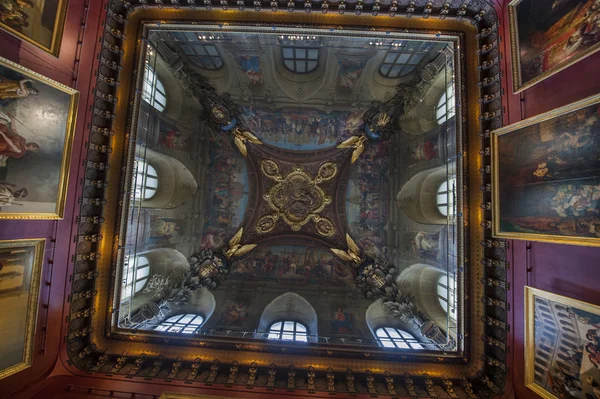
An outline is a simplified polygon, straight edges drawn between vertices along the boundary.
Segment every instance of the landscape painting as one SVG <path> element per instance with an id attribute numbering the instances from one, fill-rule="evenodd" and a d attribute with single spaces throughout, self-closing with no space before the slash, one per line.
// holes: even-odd
<path id="1" fill-rule="evenodd" d="M 0 350 L 0 379 L 4 378 L 31 366 L 37 313 L 39 290 L 45 239 L 28 239 L 26 240 L 12 240 L 0 241 L 0 307 L 11 310 L 0 313 L 0 339 L 3 344 Z"/>
<path id="2" fill-rule="evenodd" d="M 570 105 L 492 132 L 493 181 L 494 215 L 493 231 L 495 237 L 596 246 L 600 246 L 600 110 L 598 106 L 600 96 L 594 96 Z"/>
<path id="3" fill-rule="evenodd" d="M 597 0 L 558 0 L 551 2 L 544 0 L 513 0 L 509 5 L 511 42 L 513 61 L 513 69 L 514 91 L 519 92 L 534 85 L 600 49 L 600 7 Z"/>
<path id="4" fill-rule="evenodd" d="M 56 56 L 58 56 L 68 3 L 68 0 L 0 0 L 0 27 L 12 34 L 35 45 Z"/>
<path id="5" fill-rule="evenodd" d="M 600 391 L 600 307 L 533 288 L 525 286 L 525 319 L 526 329 L 525 386 L 545 399 L 575 398 L 597 398 Z"/>
<path id="6" fill-rule="evenodd" d="M 63 214 L 67 187 L 68 173 L 75 119 L 78 92 L 4 59 L 0 57 L 0 219 L 61 219 Z"/>

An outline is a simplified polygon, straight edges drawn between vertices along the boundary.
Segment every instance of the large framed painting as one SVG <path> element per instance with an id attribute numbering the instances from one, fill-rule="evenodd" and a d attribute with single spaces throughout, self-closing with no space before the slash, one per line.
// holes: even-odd
<path id="1" fill-rule="evenodd" d="M 597 0 L 558 0 L 554 1 L 542 0 L 513 0 L 509 5 L 509 15 L 512 55 L 514 91 L 520 92 L 538 83 L 600 49 L 600 9 Z"/>
<path id="2" fill-rule="evenodd" d="M 494 237 L 593 246 L 600 246 L 600 94 L 500 129 L 492 132 L 493 233 Z"/>
<path id="3" fill-rule="evenodd" d="M 4 378 L 31 366 L 32 361 L 41 274 L 42 268 L 45 239 L 27 239 L 23 240 L 14 240 L 0 241 L 0 309 L 5 309 L 0 314 L 0 340 L 2 344 L 0 348 L 0 379 Z"/>
<path id="4" fill-rule="evenodd" d="M 573 398 L 592 399 L 600 397 L 600 306 L 590 304 L 530 287 L 525 287 L 525 323 L 526 327 L 525 348 L 525 386 L 545 399 Z"/>
<path id="5" fill-rule="evenodd" d="M 58 57 L 68 3 L 68 0 L 0 0 L 0 27 L 16 37 L 31 43 Z"/>
<path id="6" fill-rule="evenodd" d="M 63 217 L 68 177 L 68 173 L 77 107 L 78 92 L 70 88 L 0 57 L 0 219 L 59 219 Z"/>

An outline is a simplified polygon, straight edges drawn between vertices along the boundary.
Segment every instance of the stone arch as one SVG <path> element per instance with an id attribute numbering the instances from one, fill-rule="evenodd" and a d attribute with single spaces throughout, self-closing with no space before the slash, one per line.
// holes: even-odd
<path id="1" fill-rule="evenodd" d="M 167 209 L 176 208 L 182 205 L 194 195 L 198 187 L 193 175 L 182 162 L 176 159 L 160 153 L 151 149 L 136 146 L 136 153 L 140 154 L 144 154 L 144 160 L 156 170 L 158 178 L 158 187 L 156 193 L 151 198 L 141 201 L 141 206 L 145 208 L 152 208 Z"/>
<path id="2" fill-rule="evenodd" d="M 314 337 L 318 335 L 318 327 L 317 314 L 313 306 L 302 296 L 294 292 L 288 292 L 275 298 L 266 306 L 261 315 L 258 327 L 258 332 L 264 333 L 269 331 L 270 326 L 275 322 L 284 320 L 291 321 L 296 321 L 305 325 L 308 331 L 308 335 Z"/>
<path id="3" fill-rule="evenodd" d="M 418 308 L 427 313 L 433 322 L 444 331 L 450 331 L 450 335 L 454 335 L 454 330 L 449 328 L 449 322 L 446 311 L 442 307 L 439 301 L 437 291 L 437 283 L 440 278 L 447 275 L 446 271 L 428 264 L 416 263 L 403 270 L 396 280 L 396 283 L 402 292 L 413 295 L 415 298 Z"/>

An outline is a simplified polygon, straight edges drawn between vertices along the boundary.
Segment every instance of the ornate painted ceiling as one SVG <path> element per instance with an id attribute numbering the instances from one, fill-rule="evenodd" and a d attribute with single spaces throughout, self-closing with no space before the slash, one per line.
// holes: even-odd
<path id="1" fill-rule="evenodd" d="M 480 264 L 502 270 L 502 243 L 485 238 L 485 227 L 477 213 L 486 189 L 485 174 L 477 177 L 477 163 L 464 163 L 466 155 L 478 150 L 477 125 L 497 123 L 492 116 L 467 115 L 464 103 L 477 101 L 476 89 L 489 95 L 479 102 L 485 107 L 498 98 L 493 70 L 482 70 L 483 82 L 463 72 L 474 69 L 475 54 L 495 59 L 493 47 L 475 48 L 493 32 L 488 26 L 477 34 L 459 21 L 463 17 L 493 27 L 480 11 L 448 4 L 445 10 L 460 19 L 439 23 L 449 30 L 365 30 L 327 26 L 204 24 L 162 20 L 159 7 L 145 13 L 131 5 L 135 27 L 123 34 L 130 4 L 115 2 L 109 11 L 108 31 L 100 59 L 97 118 L 93 122 L 86 188 L 110 187 L 120 206 L 101 207 L 83 202 L 80 234 L 84 236 L 73 279 L 69 353 L 78 366 L 124 376 L 152 378 L 159 376 L 209 384 L 236 381 L 237 368 L 248 368 L 247 383 L 254 385 L 257 371 L 265 376 L 288 375 L 288 389 L 331 390 L 336 377 L 353 381 L 354 375 L 347 365 L 363 370 L 360 378 L 391 378 L 391 385 L 362 388 L 394 395 L 393 373 L 404 378 L 408 395 L 416 396 L 413 375 L 431 397 L 434 383 L 422 369 L 444 380 L 444 387 L 462 383 L 466 397 L 473 397 L 473 386 L 491 393 L 503 376 L 481 374 L 481 381 L 459 380 L 478 368 L 479 358 L 498 368 L 486 353 L 488 345 L 499 349 L 505 327 L 503 316 L 481 287 L 468 282 L 480 279 L 501 298 L 501 275 L 486 275 Z M 120 134 L 111 173 L 100 149 L 105 137 Z M 118 94 L 124 118 L 104 109 Z M 228 377 L 218 373 L 221 362 L 231 371 Z M 125 68 L 115 80 L 122 55 Z M 308 380 L 295 379 L 296 367 Z M 147 15 L 148 21 L 137 20 L 135 15 Z M 98 334 L 87 326 L 90 318 Z"/>

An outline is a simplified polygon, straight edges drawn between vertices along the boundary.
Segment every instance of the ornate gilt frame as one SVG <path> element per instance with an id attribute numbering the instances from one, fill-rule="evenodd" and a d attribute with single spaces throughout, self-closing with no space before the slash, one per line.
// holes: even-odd
<path id="1" fill-rule="evenodd" d="M 600 306 L 595 305 L 552 293 L 528 286 L 525 286 L 524 290 L 525 294 L 525 310 L 524 314 L 525 332 L 525 374 L 524 378 L 525 386 L 545 399 L 558 399 L 557 397 L 538 385 L 534 382 L 535 346 L 535 322 L 534 318 L 535 314 L 535 297 L 540 297 L 555 302 L 559 303 L 567 307 L 573 307 L 594 314 L 600 315 Z"/>
<path id="2" fill-rule="evenodd" d="M 66 93 L 70 96 L 69 112 L 66 123 L 65 140 L 63 147 L 63 153 L 60 170 L 55 213 L 24 213 L 12 212 L 0 213 L 0 219 L 62 219 L 64 215 L 68 184 L 71 155 L 76 121 L 79 92 L 67 86 L 55 81 L 6 59 L 0 57 L 0 65 L 7 68 L 12 69 L 32 79 L 48 85 L 53 88 Z"/>
<path id="3" fill-rule="evenodd" d="M 559 108 L 496 130 L 491 133 L 492 137 L 491 142 L 492 168 L 493 223 L 492 232 L 494 237 L 506 239 L 529 240 L 534 241 L 565 244 L 591 246 L 600 246 L 600 238 L 583 237 L 534 234 L 530 233 L 505 233 L 500 230 L 500 201 L 499 176 L 501 172 L 499 168 L 498 143 L 500 136 L 512 133 L 520 129 L 540 123 L 589 106 L 595 104 L 600 103 L 600 94 L 598 94 Z"/>
<path id="4" fill-rule="evenodd" d="M 33 361 L 33 351 L 35 334 L 38 311 L 38 302 L 43 262 L 43 258 L 45 243 L 45 238 L 29 239 L 6 240 L 0 241 L 0 248 L 19 248 L 34 247 L 34 253 L 33 261 L 31 266 L 30 281 L 27 310 L 23 356 L 23 360 L 16 364 L 0 371 L 0 379 L 2 379 L 19 372 L 31 366 Z"/>
<path id="5" fill-rule="evenodd" d="M 33 45 L 40 48 L 58 58 L 63 33 L 68 6 L 68 0 L 59 0 L 57 7 L 57 15 L 53 31 L 51 42 L 51 46 L 49 47 L 44 46 L 34 40 L 2 23 L 0 23 L 0 28 L 12 35 Z"/>
<path id="6" fill-rule="evenodd" d="M 512 0 L 508 5 L 511 52 L 512 65 L 513 87 L 513 91 L 515 94 L 526 90 L 582 60 L 592 54 L 600 50 L 600 42 L 592 46 L 578 56 L 567 60 L 554 68 L 543 73 L 526 83 L 522 82 L 518 25 L 517 6 L 524 0 Z"/>

